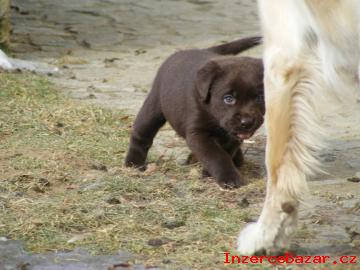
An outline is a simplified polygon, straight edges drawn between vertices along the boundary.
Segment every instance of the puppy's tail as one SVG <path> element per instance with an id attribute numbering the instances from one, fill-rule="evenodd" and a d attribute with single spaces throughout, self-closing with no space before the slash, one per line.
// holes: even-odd
<path id="1" fill-rule="evenodd" d="M 221 55 L 235 55 L 241 52 L 253 47 L 262 43 L 262 37 L 258 36 L 254 36 L 256 37 L 250 37 L 237 40 L 232 42 L 226 43 L 221 45 L 208 48 L 211 51 Z"/>

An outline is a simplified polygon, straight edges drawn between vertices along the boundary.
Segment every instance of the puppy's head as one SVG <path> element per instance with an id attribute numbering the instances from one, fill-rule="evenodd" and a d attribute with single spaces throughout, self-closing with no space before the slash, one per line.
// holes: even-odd
<path id="1" fill-rule="evenodd" d="M 196 88 L 200 99 L 205 109 L 217 123 L 222 128 L 226 130 L 229 134 L 238 139 L 242 140 L 250 138 L 254 133 L 263 123 L 263 116 L 265 112 L 263 77 L 263 64 L 261 59 L 246 57 L 228 57 L 211 60 L 198 71 Z"/>

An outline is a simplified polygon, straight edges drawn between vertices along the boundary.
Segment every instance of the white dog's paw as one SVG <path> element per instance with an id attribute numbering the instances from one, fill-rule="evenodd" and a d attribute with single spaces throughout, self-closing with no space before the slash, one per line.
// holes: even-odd
<path id="1" fill-rule="evenodd" d="M 237 251 L 242 255 L 253 255 L 260 252 L 261 253 L 266 252 L 264 231 L 260 228 L 259 223 L 254 223 L 247 225 L 240 233 L 237 243 Z"/>
<path id="2" fill-rule="evenodd" d="M 7 70 L 13 69 L 12 65 L 9 60 L 7 56 L 0 50 L 0 68 Z"/>
<path id="3" fill-rule="evenodd" d="M 272 228 L 267 228 L 262 227 L 260 223 L 254 223 L 246 226 L 240 233 L 237 244 L 237 250 L 240 255 L 268 254 L 275 254 L 284 249 L 287 243 L 287 238 L 281 228 L 276 228 L 276 225 Z"/>

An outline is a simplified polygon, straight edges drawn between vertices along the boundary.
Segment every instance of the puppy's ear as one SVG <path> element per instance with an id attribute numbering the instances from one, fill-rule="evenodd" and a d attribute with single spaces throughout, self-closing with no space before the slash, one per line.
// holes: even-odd
<path id="1" fill-rule="evenodd" d="M 206 103 L 208 103 L 210 99 L 210 92 L 212 85 L 219 76 L 221 75 L 222 71 L 220 66 L 214 61 L 210 61 L 203 66 L 203 67 L 198 70 L 197 75 L 196 87 L 199 94 L 202 100 Z"/>

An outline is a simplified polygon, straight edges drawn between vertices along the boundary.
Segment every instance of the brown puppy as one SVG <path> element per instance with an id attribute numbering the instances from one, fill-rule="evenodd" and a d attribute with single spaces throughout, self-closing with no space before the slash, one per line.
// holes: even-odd
<path id="1" fill-rule="evenodd" d="M 136 118 L 133 128 L 129 149 L 126 158 L 125 165 L 145 169 L 145 162 L 148 151 L 158 130 L 168 121 L 177 133 L 184 138 L 195 156 L 202 164 L 206 173 L 214 177 L 221 186 L 230 187 L 237 187 L 246 183 L 237 170 L 243 162 L 243 156 L 239 146 L 243 140 L 251 137 L 263 122 L 264 107 L 263 74 L 263 65 L 261 59 L 246 57 L 223 56 L 229 54 L 236 54 L 260 43 L 261 38 L 253 37 L 239 40 L 218 46 L 200 50 L 187 50 L 178 52 L 169 57 L 161 66 L 154 81 L 153 87 Z"/>

